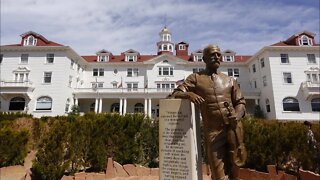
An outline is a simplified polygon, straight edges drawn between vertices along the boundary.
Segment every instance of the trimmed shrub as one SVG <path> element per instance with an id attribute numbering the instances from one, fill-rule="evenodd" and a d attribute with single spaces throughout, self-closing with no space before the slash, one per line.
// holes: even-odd
<path id="1" fill-rule="evenodd" d="M 308 128 L 301 123 L 293 122 L 283 122 L 267 120 L 247 119 L 243 121 L 244 124 L 245 136 L 245 142 L 248 152 L 248 159 L 245 167 L 256 169 L 260 171 L 266 171 L 267 165 L 271 164 L 275 164 L 278 168 L 294 174 L 298 172 L 298 168 L 301 168 L 315 172 L 317 165 L 314 155 L 316 151 L 320 152 L 319 149 L 314 149 L 308 142 L 307 132 Z M 319 139 L 317 139 L 318 143 Z"/>
<path id="2" fill-rule="evenodd" d="M 1 128 L 0 131 L 0 167 L 10 166 L 15 165 L 22 165 L 25 157 L 26 157 L 27 153 L 27 145 L 29 137 L 29 133 L 27 130 L 17 131 L 7 128 Z"/>

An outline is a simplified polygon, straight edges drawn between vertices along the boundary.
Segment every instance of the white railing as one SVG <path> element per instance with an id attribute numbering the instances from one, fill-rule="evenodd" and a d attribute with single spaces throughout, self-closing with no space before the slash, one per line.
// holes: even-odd
<path id="1" fill-rule="evenodd" d="M 163 89 L 159 88 L 130 88 L 132 89 L 124 88 L 76 88 L 75 91 L 75 93 L 98 93 L 96 92 L 103 93 L 128 93 L 132 94 L 139 93 L 168 93 L 173 92 L 174 88 Z"/>
<path id="2" fill-rule="evenodd" d="M 28 81 L 2 81 L 1 80 L 0 85 L 2 88 L 7 87 L 32 87 L 32 82 Z"/>
<path id="3" fill-rule="evenodd" d="M 306 81 L 301 83 L 303 84 L 301 86 L 304 88 L 317 88 L 315 89 L 320 88 L 320 82 L 316 82 Z"/>
<path id="4" fill-rule="evenodd" d="M 301 83 L 301 88 L 305 97 L 307 100 L 312 98 L 315 97 L 319 97 L 320 95 L 320 83 L 318 82 L 314 82 L 306 81 Z"/>

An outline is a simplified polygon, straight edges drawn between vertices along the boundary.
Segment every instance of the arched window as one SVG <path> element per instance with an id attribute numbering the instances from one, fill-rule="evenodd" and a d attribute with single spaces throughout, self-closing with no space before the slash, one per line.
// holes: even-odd
<path id="1" fill-rule="evenodd" d="M 286 97 L 288 98 L 284 98 L 283 101 L 283 110 L 286 111 L 300 111 L 299 104 L 298 100 L 294 98 L 290 97 Z"/>
<path id="2" fill-rule="evenodd" d="M 301 37 L 299 41 L 299 44 L 302 46 L 311 46 L 312 44 L 312 43 L 311 39 L 304 35 L 302 36 Z"/>
<path id="3" fill-rule="evenodd" d="M 135 104 L 134 108 L 134 112 L 137 113 L 143 113 L 144 111 L 144 105 L 142 103 L 138 103 L 136 104 Z"/>
<path id="4" fill-rule="evenodd" d="M 29 46 L 35 46 L 37 41 L 36 37 L 35 39 L 34 36 L 31 35 L 27 37 L 24 42 L 24 45 Z"/>
<path id="5" fill-rule="evenodd" d="M 320 110 L 320 98 L 314 98 L 316 99 L 312 99 L 311 102 L 312 111 L 316 111 L 319 112 Z"/>
<path id="6" fill-rule="evenodd" d="M 120 104 L 118 103 L 113 103 L 111 106 L 110 112 L 119 112 L 120 108 Z"/>
<path id="7" fill-rule="evenodd" d="M 18 111 L 23 111 L 25 107 L 25 99 L 21 97 L 15 97 L 10 100 L 9 110 Z"/>
<path id="8" fill-rule="evenodd" d="M 43 97 L 39 97 L 37 100 L 36 106 L 36 110 L 51 110 L 52 108 L 52 99 L 50 97 L 46 96 L 41 96 Z"/>
<path id="9" fill-rule="evenodd" d="M 266 105 L 266 111 L 269 112 L 270 112 L 270 104 L 269 99 L 266 99 L 266 103 L 265 101 Z"/>

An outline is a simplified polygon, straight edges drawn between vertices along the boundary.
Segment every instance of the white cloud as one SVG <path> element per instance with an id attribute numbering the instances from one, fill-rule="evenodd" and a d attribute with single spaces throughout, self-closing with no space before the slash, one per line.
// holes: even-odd
<path id="1" fill-rule="evenodd" d="M 11 44 L 20 42 L 19 35 L 30 30 L 40 33 L 50 40 L 70 46 L 82 55 L 93 54 L 102 49 L 107 49 L 113 53 L 118 54 L 132 48 L 142 53 L 151 54 L 156 54 L 156 43 L 159 39 L 158 34 L 163 26 L 167 25 L 173 35 L 174 42 L 185 41 L 190 43 L 190 51 L 194 51 L 210 43 L 217 43 L 224 49 L 230 49 L 240 54 L 253 54 L 263 47 L 285 39 L 297 32 L 307 30 L 319 34 L 319 9 L 315 6 L 309 4 L 272 1 L 234 1 L 195 1 L 169 0 L 165 1 L 155 0 L 84 0 L 80 1 L 74 0 L 48 0 L 44 1 L 38 0 L 1 0 L 1 44 Z"/>

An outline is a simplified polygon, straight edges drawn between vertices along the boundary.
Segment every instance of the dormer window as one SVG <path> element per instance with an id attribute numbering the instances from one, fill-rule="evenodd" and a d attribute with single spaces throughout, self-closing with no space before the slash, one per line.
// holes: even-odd
<path id="1" fill-rule="evenodd" d="M 204 57 L 201 55 L 195 55 L 194 57 L 194 61 L 197 62 L 202 62 L 204 60 L 202 58 Z"/>
<path id="2" fill-rule="evenodd" d="M 227 62 L 233 62 L 234 60 L 234 56 L 226 55 L 227 56 L 223 56 L 223 60 Z"/>
<path id="3" fill-rule="evenodd" d="M 137 56 L 135 55 L 126 55 L 125 60 L 126 61 L 130 62 L 134 62 L 137 61 Z"/>
<path id="4" fill-rule="evenodd" d="M 181 44 L 179 46 L 179 50 L 185 50 L 185 45 Z"/>
<path id="5" fill-rule="evenodd" d="M 312 44 L 312 39 L 304 35 L 300 37 L 302 38 L 299 39 L 299 45 L 302 46 L 311 46 Z"/>
<path id="6" fill-rule="evenodd" d="M 105 62 L 109 61 L 109 56 L 107 55 L 99 55 L 97 61 L 100 62 Z"/>
<path id="7" fill-rule="evenodd" d="M 37 40 L 38 39 L 34 38 L 35 37 L 31 35 L 27 37 L 24 41 L 24 46 L 35 46 L 37 42 Z"/>

